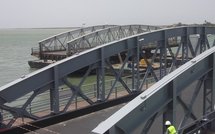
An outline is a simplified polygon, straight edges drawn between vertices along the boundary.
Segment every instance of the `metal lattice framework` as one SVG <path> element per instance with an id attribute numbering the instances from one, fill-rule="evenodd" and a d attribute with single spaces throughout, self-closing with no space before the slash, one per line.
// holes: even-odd
<path id="1" fill-rule="evenodd" d="M 67 54 L 70 55 L 88 49 L 104 44 L 119 40 L 133 35 L 138 34 L 145 32 L 148 32 L 159 29 L 161 28 L 155 26 L 141 25 L 126 25 L 124 26 L 119 26 L 111 27 L 101 30 L 96 31 L 92 33 L 87 34 L 83 36 L 72 40 L 68 42 L 67 43 L 68 48 L 67 50 Z"/>
<path id="2" fill-rule="evenodd" d="M 160 29 L 160 28 L 155 26 L 141 25 L 127 25 L 123 26 L 109 25 L 103 25 L 101 26 L 95 26 L 84 28 L 79 29 L 71 31 L 56 35 L 39 42 L 39 51 L 34 51 L 34 49 L 32 49 L 32 55 L 39 56 L 40 59 L 47 60 L 60 60 L 72 55 L 77 52 L 79 52 L 99 45 L 113 41 L 117 40 L 136 34 L 153 30 Z"/>
<path id="3" fill-rule="evenodd" d="M 214 38 L 209 42 L 208 37 L 215 33 L 215 28 L 199 27 L 188 27 L 183 28 L 179 28 L 162 30 L 161 31 L 143 35 L 139 37 L 143 40 L 143 44 L 157 40 L 161 46 L 159 47 L 161 60 L 164 64 L 160 67 L 160 77 L 166 76 L 167 72 L 171 72 L 173 66 L 178 67 L 175 63 L 185 64 L 162 79 L 137 97 L 105 121 L 98 125 L 93 131 L 93 132 L 101 134 L 102 133 L 112 133 L 116 134 L 129 133 L 142 133 L 144 134 L 149 133 L 151 128 L 157 117 L 162 116 L 163 120 L 160 126 L 163 126 L 163 134 L 166 130 L 164 125 L 166 120 L 170 120 L 175 126 L 178 122 L 178 133 L 188 133 L 185 129 L 189 119 L 196 123 L 195 126 L 196 128 L 189 133 L 194 133 L 203 131 L 208 123 L 212 123 L 215 117 L 208 113 L 214 113 L 214 76 L 214 59 L 215 47 L 211 48 L 214 44 Z M 187 102 L 181 98 L 183 98 L 182 92 L 186 89 L 186 87 L 193 83 L 196 80 L 196 86 L 193 90 L 193 93 L 189 94 L 191 100 Z M 174 54 L 170 47 L 168 47 L 168 38 L 177 37 L 180 36 L 181 40 Z M 172 58 L 171 66 L 167 67 L 167 56 L 169 52 Z M 197 99 L 202 89 L 203 93 L 202 98 L 204 103 L 201 105 Z M 179 104 L 185 112 L 183 114 L 177 111 Z M 197 111 L 193 112 L 194 103 L 197 103 L 198 107 Z M 197 37 L 196 43 L 192 44 L 191 38 Z M 178 54 L 181 49 L 180 62 L 178 60 L 177 62 Z M 195 114 L 199 112 L 202 113 L 200 118 Z M 205 119 L 203 123 L 198 119 L 203 117 Z M 154 75 L 152 70 L 155 80 L 159 76 Z M 207 129 L 214 129 L 212 125 Z M 151 70 L 151 64 L 147 69 Z M 182 118 L 176 117 L 182 114 Z M 140 131 L 136 129 L 141 128 Z M 164 52 L 168 50 L 168 53 Z M 203 107 L 199 107 L 203 104 Z M 156 49 L 154 54 L 156 54 Z M 140 86 L 142 90 L 142 86 Z"/>
<path id="4" fill-rule="evenodd" d="M 145 126 L 141 128 L 141 133 L 147 134 L 156 117 L 161 114 L 165 117 L 164 121 L 167 120 L 171 120 L 175 125 L 176 121 L 176 109 L 177 103 L 181 105 L 185 112 L 184 117 L 180 119 L 181 123 L 179 127 L 179 133 L 185 133 L 183 127 L 189 118 L 195 121 L 198 121 L 199 125 L 196 132 L 195 130 L 192 134 L 199 131 L 201 127 L 201 123 L 195 113 L 192 109 L 194 103 L 203 85 L 203 92 L 205 89 L 210 90 L 210 95 L 208 94 L 206 95 L 211 97 L 206 99 L 210 101 L 210 107 L 207 108 L 203 107 L 203 113 L 205 120 L 206 124 L 214 120 L 214 116 L 210 117 L 204 112 L 214 112 L 214 85 L 213 83 L 214 71 L 215 66 L 214 65 L 215 57 L 214 55 L 215 51 L 214 47 L 209 50 L 198 56 L 185 64 L 155 84 L 147 90 L 138 96 L 133 100 L 110 117 L 105 121 L 101 123 L 98 127 L 93 130 L 93 132 L 101 134 L 102 133 L 112 133 L 116 134 L 120 133 L 133 133 L 135 129 L 144 124 L 145 122 Z M 198 80 L 194 92 L 191 96 L 191 101 L 187 105 L 182 98 L 181 92 L 186 89 L 184 88 L 196 80 Z M 206 129 L 211 129 L 210 127 Z"/>
<path id="5" fill-rule="evenodd" d="M 66 43 L 71 40 L 77 38 L 86 34 L 88 34 L 97 30 L 104 29 L 109 27 L 113 27 L 117 25 L 96 25 L 98 26 L 93 26 L 80 28 L 73 30 L 61 33 L 48 38 L 43 40 L 39 41 L 39 52 L 37 51 L 32 51 L 33 56 L 34 55 L 38 55 L 38 53 L 40 53 L 40 57 L 43 52 L 61 51 L 65 51 L 66 49 Z"/>
<path id="6" fill-rule="evenodd" d="M 16 119 L 24 117 L 29 118 L 34 120 L 43 118 L 44 116 L 33 115 L 27 108 L 42 93 L 47 92 L 50 100 L 49 106 L 50 108 L 45 117 L 50 116 L 54 113 L 56 115 L 65 113 L 69 111 L 72 106 L 73 108 L 72 102 L 78 97 L 82 98 L 87 105 L 93 107 L 95 104 L 108 102 L 117 89 L 118 84 L 122 86 L 123 94 L 129 96 L 141 92 L 147 88 L 145 85 L 149 76 L 153 78 L 156 81 L 160 80 L 166 75 L 185 63 L 197 55 L 212 47 L 215 44 L 209 43 L 208 39 L 211 34 L 215 34 L 215 28 L 211 27 L 180 27 L 178 28 L 164 29 L 151 32 L 143 33 L 127 37 L 116 41 L 101 45 L 91 49 L 84 51 L 41 69 L 19 79 L 0 88 L 0 105 L 1 109 L 10 112 L 14 118 L 8 122 L 8 126 L 10 126 L 14 123 Z M 93 99 L 83 90 L 83 85 L 92 70 L 96 70 L 96 85 L 93 89 L 96 95 Z M 163 97 L 160 103 L 151 105 L 152 109 L 149 113 L 155 113 L 149 118 L 145 118 L 149 127 L 145 127 L 149 129 L 155 117 L 160 114 L 159 111 L 153 111 L 154 106 L 155 106 L 161 103 L 166 104 L 166 102 L 172 102 L 171 99 Z M 121 53 L 127 53 L 120 67 L 116 70 L 110 62 L 110 57 Z M 78 83 L 69 80 L 69 75 L 74 72 L 83 68 L 88 66 L 88 69 Z M 211 110 L 212 103 L 211 98 L 211 88 L 208 87 L 205 91 L 205 113 Z M 13 106 L 11 103 L 27 94 L 31 96 L 19 107 Z M 112 85 L 107 87 L 105 75 L 108 68 L 112 72 L 114 79 L 111 84 Z M 60 90 L 62 86 L 66 86 L 69 90 L 67 92 L 69 98 L 63 101 L 67 102 L 61 106 L 61 101 L 64 96 L 61 94 Z M 129 79 L 127 82 L 122 78 L 129 62 L 131 65 L 129 70 L 130 74 Z M 192 117 L 192 112 L 181 98 L 179 99 L 189 113 Z M 143 69 L 140 65 L 140 59 L 145 59 L 147 66 Z M 125 128 L 121 128 L 124 133 L 135 128 Z M 155 69 L 155 62 L 160 67 Z M 177 45 L 171 45 L 175 40 Z M 195 42 L 190 41 L 194 36 Z M 159 96 L 164 94 L 159 92 Z M 191 78 L 197 78 L 196 75 Z M 163 93 L 167 93 L 165 89 Z M 206 79 L 204 76 L 202 80 Z M 173 84 L 171 87 L 176 85 Z"/>

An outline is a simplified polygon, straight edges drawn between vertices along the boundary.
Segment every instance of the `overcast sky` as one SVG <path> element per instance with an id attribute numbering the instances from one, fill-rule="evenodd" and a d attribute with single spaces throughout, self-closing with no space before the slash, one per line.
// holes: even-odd
<path id="1" fill-rule="evenodd" d="M 0 0 L 0 28 L 19 28 L 52 27 L 74 27 L 83 25 L 88 26 L 102 24 L 143 24 L 156 25 L 171 24 L 180 22 L 185 23 L 202 23 L 206 20 L 210 22 L 215 23 L 215 0 Z"/>

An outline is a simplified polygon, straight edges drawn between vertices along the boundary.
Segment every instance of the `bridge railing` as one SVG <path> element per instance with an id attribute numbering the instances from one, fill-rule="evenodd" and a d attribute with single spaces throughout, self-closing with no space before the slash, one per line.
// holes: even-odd
<path id="1" fill-rule="evenodd" d="M 186 126 L 182 127 L 178 130 L 178 133 L 185 134 L 198 134 L 207 133 L 208 131 L 208 126 L 209 128 L 211 124 L 214 120 L 215 114 L 214 110 L 213 112 L 208 113 L 203 116 L 198 118 L 198 119 L 193 122 L 186 124 Z"/>
<path id="2" fill-rule="evenodd" d="M 50 112 L 50 103 L 49 92 L 47 91 L 37 96 L 34 101 L 30 103 L 26 109 L 30 114 L 38 115 L 39 116 L 43 115 L 43 113 Z M 92 84 L 87 84 L 82 86 L 82 90 L 84 91 L 85 95 L 89 97 L 91 99 L 96 99 L 97 95 L 97 87 L 96 83 L 90 83 Z M 68 87 L 64 87 L 60 88 L 60 106 L 65 106 L 68 101 L 72 95 L 72 93 Z M 112 99 L 117 98 L 125 94 L 125 91 L 123 86 L 119 83 L 117 83 L 112 94 Z M 74 101 L 72 102 L 70 110 L 76 110 L 81 107 L 83 107 L 81 103 L 82 102 L 84 102 L 84 99 L 80 97 L 76 97 Z M 23 105 L 22 103 L 24 102 L 30 97 L 31 93 L 28 94 L 17 100 L 16 100 L 15 104 L 8 104 L 11 105 L 16 105 L 17 108 L 22 106 Z M 10 113 L 4 110 L 1 110 L 1 112 L 3 116 L 4 122 L 7 122 L 7 120 L 11 120 L 13 117 Z M 148 77 L 144 86 L 145 88 L 146 89 L 152 85 L 154 82 L 155 84 L 155 79 L 152 77 Z M 109 90 L 112 86 L 114 82 L 114 80 L 110 79 L 106 81 L 105 80 L 106 90 L 106 91 L 110 91 Z M 132 81 L 131 80 L 131 76 L 125 76 L 127 77 L 123 77 L 123 79 L 127 85 L 131 88 Z M 19 104 L 20 102 L 20 106 Z"/>
<path id="3" fill-rule="evenodd" d="M 125 26 L 121 26 L 111 27 L 101 30 L 96 31 L 92 33 L 87 34 L 71 40 L 67 42 L 67 55 L 71 55 L 78 52 L 98 46 L 104 44 L 114 41 L 119 40 L 126 37 L 141 33 L 148 32 L 159 29 L 161 28 L 155 26 L 141 25 L 123 25 Z"/>
<path id="4" fill-rule="evenodd" d="M 39 46 L 40 56 L 43 52 L 50 51 L 65 51 L 66 49 L 66 43 L 72 39 L 74 39 L 80 36 L 82 36 L 89 33 L 97 30 L 115 26 L 116 25 L 100 25 L 96 26 L 92 26 L 88 27 L 80 28 L 73 30 L 72 30 L 55 35 L 41 41 L 39 41 Z"/>
<path id="5" fill-rule="evenodd" d="M 47 47 L 43 46 L 42 48 L 42 52 L 51 52 L 62 51 L 66 51 L 66 48 L 62 47 L 63 46 L 59 46 L 55 45 L 57 46 L 51 46 Z M 40 54 L 40 51 L 39 52 Z"/>

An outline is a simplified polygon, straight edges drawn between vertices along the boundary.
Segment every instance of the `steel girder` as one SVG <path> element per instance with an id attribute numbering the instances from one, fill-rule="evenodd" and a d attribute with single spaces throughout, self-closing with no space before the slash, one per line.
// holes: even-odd
<path id="1" fill-rule="evenodd" d="M 97 30 L 104 29 L 109 27 L 113 27 L 117 25 L 96 25 L 98 26 L 93 26 L 80 28 L 73 30 L 61 33 L 50 37 L 43 40 L 39 41 L 39 49 L 40 53 L 52 51 L 65 51 L 66 49 L 66 43 L 71 40 L 77 38 L 86 34 L 88 34 Z"/>
<path id="2" fill-rule="evenodd" d="M 94 129 L 93 132 L 98 133 L 131 133 L 140 126 L 147 122 L 146 124 L 151 124 L 158 112 L 163 111 L 164 116 L 164 120 L 171 120 L 175 124 L 175 116 L 176 105 L 179 99 L 185 110 L 185 119 L 181 121 L 184 126 L 187 118 L 191 116 L 195 121 L 196 117 L 192 112 L 192 106 L 199 91 L 202 85 L 202 81 L 200 78 L 204 77 L 204 81 L 207 76 L 213 69 L 214 60 L 214 56 L 215 48 L 209 49 L 211 47 L 207 41 L 200 43 L 201 38 L 213 33 L 214 28 L 198 27 L 192 28 L 186 27 L 184 28 L 177 28 L 173 30 L 161 30 L 154 35 L 150 35 L 151 33 L 144 35 L 138 37 L 143 40 L 143 44 L 146 44 L 153 41 L 153 40 L 162 41 L 162 43 L 158 43 L 161 47 L 166 47 L 167 43 L 167 39 L 174 36 L 176 37 L 180 36 L 182 40 L 176 51 L 176 54 L 171 54 L 172 60 L 173 60 L 172 64 L 175 64 L 175 60 L 178 54 L 179 49 L 182 50 L 182 54 L 181 64 L 183 64 L 183 60 L 187 59 L 192 58 L 201 53 L 207 49 L 209 50 L 203 54 L 188 62 L 180 68 L 171 73 L 162 79 L 133 100 L 124 107 Z M 187 105 L 179 98 L 180 93 L 193 81 L 197 80 L 200 79 L 200 84 L 194 93 L 189 106 L 185 106 Z M 186 38 L 190 43 L 189 36 L 195 34 L 201 36 L 196 45 L 196 47 L 189 44 L 184 45 L 188 46 L 183 49 L 180 48 L 184 43 L 183 38 Z M 214 96 L 211 90 L 209 97 L 210 95 L 209 104 L 210 102 L 210 112 L 214 110 L 211 107 L 214 103 Z M 166 60 L 166 52 L 164 52 L 164 58 L 159 58 L 162 60 Z M 201 44 L 205 44 L 205 49 L 200 49 Z M 213 84 L 208 88 L 213 91 Z M 188 52 L 192 53 L 189 56 L 188 56 Z M 149 65 L 149 71 L 152 66 Z M 192 50 L 196 50 L 194 54 Z M 202 111 L 205 111 L 204 107 Z M 163 61 L 165 67 L 165 61 L 164 62 Z M 144 126 L 147 128 L 149 126 Z"/>
<path id="3" fill-rule="evenodd" d="M 80 37 L 84 38 L 84 36 L 94 32 L 98 30 L 100 30 L 112 27 L 118 27 L 115 25 L 97 25 L 99 26 L 94 26 L 83 28 L 78 29 L 66 32 L 59 34 L 53 36 L 48 38 L 41 41 L 39 41 L 39 51 L 40 55 L 39 55 L 43 60 L 42 53 L 47 52 L 64 51 L 66 51 L 67 47 L 67 42 L 72 42 L 70 41 Z M 153 30 L 155 29 L 159 29 L 159 27 L 154 26 L 150 26 L 140 25 L 139 24 L 138 33 L 141 33 L 142 31 L 141 27 L 142 29 L 144 26 L 144 30 L 147 31 Z M 123 31 L 119 31 L 117 36 L 117 37 L 113 37 L 117 39 L 119 38 L 118 36 L 122 36 L 123 33 L 124 35 Z M 129 32 L 132 32 L 129 34 L 134 34 L 135 30 L 133 31 L 132 27 L 130 27 Z M 110 35 L 108 38 L 112 38 Z M 34 53 L 33 51 L 32 54 Z M 125 25 L 124 27 L 126 27 Z M 34 50 L 33 48 L 32 50 Z"/>
<path id="4" fill-rule="evenodd" d="M 119 40 L 133 35 L 138 34 L 145 32 L 148 32 L 159 29 L 161 28 L 155 26 L 141 25 L 125 25 L 123 26 L 119 26 L 111 27 L 104 29 L 99 30 L 92 33 L 87 34 L 78 38 L 71 40 L 67 42 L 67 55 L 71 55 L 78 52 L 88 49 L 104 44 Z"/>
<path id="5" fill-rule="evenodd" d="M 161 111 L 167 107 L 172 101 L 172 107 L 176 106 L 176 101 L 180 94 L 184 89 L 186 87 L 193 81 L 197 80 L 204 77 L 215 68 L 213 65 L 215 60 L 214 58 L 215 48 L 213 47 L 190 61 L 186 63 L 179 68 L 163 78 L 137 97 L 106 120 L 100 124 L 98 127 L 93 130 L 93 132 L 98 133 L 103 133 L 107 132 L 112 133 L 130 133 L 140 125 L 144 123 L 145 121 L 150 120 L 155 120 L 153 119 L 157 114 L 157 112 Z M 193 101 L 195 100 L 196 94 L 194 94 L 194 98 L 190 100 L 192 100 L 190 107 L 185 108 L 191 109 Z M 169 120 L 175 121 L 173 112 Z M 202 81 L 196 91 L 197 95 L 200 88 L 198 88 L 202 85 Z M 188 110 L 187 114 L 190 114 L 191 110 Z M 176 108 L 171 109 L 174 111 Z M 187 117 L 187 115 L 185 119 L 189 117 Z"/>
<path id="6" fill-rule="evenodd" d="M 0 107 L 5 110 L 10 112 L 15 118 L 24 117 L 34 119 L 41 118 L 31 114 L 26 110 L 26 106 L 30 105 L 33 99 L 40 94 L 46 91 L 50 91 L 50 111 L 56 114 L 60 114 L 63 112 L 68 111 L 68 108 L 73 100 L 78 96 L 82 98 L 90 105 L 97 103 L 100 101 L 107 101 L 113 91 L 115 84 L 106 92 L 104 92 L 105 88 L 104 83 L 104 70 L 102 70 L 104 64 L 108 66 L 113 73 L 115 77 L 115 81 L 118 81 L 123 87 L 128 94 L 132 94 L 133 91 L 140 91 L 147 79 L 147 75 L 151 74 L 157 82 L 160 74 L 156 72 L 153 67 L 153 63 L 156 58 L 156 53 L 161 52 L 160 49 L 166 45 L 165 48 L 171 49 L 168 39 L 176 37 L 185 37 L 191 35 L 197 34 L 201 35 L 208 34 L 215 34 L 215 28 L 203 27 L 182 27 L 178 28 L 174 28 L 170 29 L 158 30 L 153 32 L 143 33 L 124 38 L 110 43 L 105 44 L 77 54 L 39 70 L 32 73 L 14 81 L 0 88 Z M 98 69 L 98 73 L 99 77 L 97 79 L 98 88 L 97 97 L 96 101 L 90 98 L 82 91 L 82 85 L 89 73 L 93 69 Z M 146 73 L 143 78 L 140 78 L 140 73 L 137 65 L 139 64 L 140 55 L 143 54 L 144 56 L 144 51 L 141 49 L 152 45 L 148 43 L 153 43 L 156 49 L 152 57 L 152 61 L 147 63 Z M 114 70 L 109 62 L 109 58 L 114 55 L 121 53 L 122 52 L 126 52 L 127 54 L 123 64 L 119 71 Z M 70 90 L 71 95 L 67 103 L 62 110 L 60 110 L 59 101 L 59 93 L 58 91 L 61 85 L 66 85 Z M 129 87 L 127 83 L 121 78 L 125 65 L 129 60 L 130 56 L 132 61 L 132 87 Z M 68 81 L 68 75 L 74 72 L 88 66 L 90 67 L 80 82 L 75 84 Z M 32 93 L 30 98 L 25 102 L 21 108 L 17 108 L 12 106 L 9 106 L 6 104 L 12 102 L 28 93 Z M 179 51 L 183 53 L 183 49 L 178 45 L 176 53 L 171 54 L 172 61 L 171 63 L 173 67 L 179 64 L 177 60 Z M 164 52 L 159 60 L 165 61 L 166 56 L 165 51 Z M 194 47 L 190 44 L 189 50 L 197 49 L 198 45 Z M 166 66 L 166 63 L 160 62 L 160 65 Z M 143 56 L 146 60 L 147 62 L 147 58 Z"/>

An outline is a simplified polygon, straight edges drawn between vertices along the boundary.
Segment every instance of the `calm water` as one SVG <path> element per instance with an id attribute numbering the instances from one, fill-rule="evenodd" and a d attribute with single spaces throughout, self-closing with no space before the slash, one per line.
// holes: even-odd
<path id="1" fill-rule="evenodd" d="M 21 77 L 21 76 L 29 73 L 35 70 L 29 67 L 28 62 L 30 60 L 37 59 L 29 54 L 31 54 L 31 48 L 34 47 L 38 47 L 38 41 L 39 41 L 46 38 L 56 34 L 70 30 L 71 29 L 0 29 L 0 87 L 16 79 Z"/>

